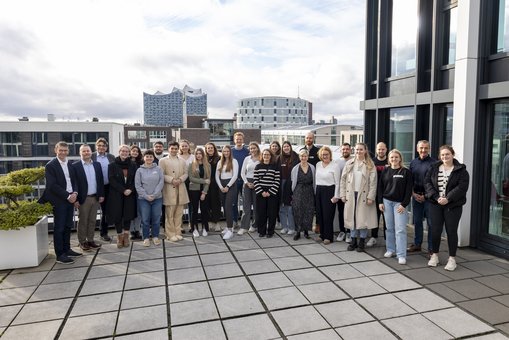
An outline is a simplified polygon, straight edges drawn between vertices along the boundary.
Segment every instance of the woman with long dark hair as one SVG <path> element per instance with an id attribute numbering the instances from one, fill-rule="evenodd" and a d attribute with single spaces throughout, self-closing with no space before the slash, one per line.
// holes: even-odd
<path id="1" fill-rule="evenodd" d="M 295 234 L 295 225 L 291 202 L 292 202 L 292 190 L 291 171 L 299 162 L 299 157 L 297 153 L 293 151 L 291 143 L 288 140 L 282 143 L 282 150 L 281 154 L 278 158 L 277 163 L 280 168 L 281 174 L 280 199 L 279 217 L 282 227 L 281 233 L 291 235 Z"/>
<path id="2" fill-rule="evenodd" d="M 221 231 L 220 226 L 216 223 L 218 223 L 221 217 L 221 207 L 220 192 L 219 187 L 215 179 L 215 175 L 218 163 L 220 158 L 218 154 L 217 148 L 214 143 L 208 142 L 205 146 L 206 158 L 211 170 L 211 180 L 209 186 L 208 192 L 206 197 L 207 203 L 209 210 L 209 227 L 212 223 L 214 226 L 214 231 Z"/>
<path id="3" fill-rule="evenodd" d="M 221 202 L 226 220 L 227 227 L 224 231 L 223 239 L 227 240 L 233 238 L 233 201 L 237 196 L 237 191 L 236 182 L 238 175 L 239 168 L 237 160 L 233 158 L 231 147 L 227 145 L 223 147 L 221 158 L 216 169 L 215 178 L 221 193 Z"/>
<path id="4" fill-rule="evenodd" d="M 197 237 L 200 235 L 198 229 L 198 211 L 201 211 L 202 234 L 204 237 L 208 235 L 209 228 L 208 221 L 208 210 L 206 198 L 211 180 L 211 175 L 210 166 L 205 157 L 205 151 L 201 148 L 197 148 L 194 155 L 194 160 L 189 166 L 188 171 L 190 182 L 189 187 L 190 199 L 193 213 L 191 222 L 190 223 L 193 236 Z"/>
<path id="5" fill-rule="evenodd" d="M 274 161 L 275 157 L 271 151 L 267 149 L 262 151 L 262 161 L 255 167 L 254 176 L 254 187 L 256 194 L 256 215 L 255 219 L 260 237 L 273 237 L 278 209 L 278 195 L 277 197 L 280 181 L 280 171 Z"/>

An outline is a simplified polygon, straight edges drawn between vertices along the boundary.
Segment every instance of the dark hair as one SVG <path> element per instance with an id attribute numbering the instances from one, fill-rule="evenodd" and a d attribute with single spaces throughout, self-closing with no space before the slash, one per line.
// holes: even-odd
<path id="1" fill-rule="evenodd" d="M 214 162 L 215 162 L 214 159 L 217 160 L 220 158 L 218 152 L 216 145 L 212 142 L 209 142 L 204 145 L 206 159 L 210 162 L 211 160 Z M 207 145 L 209 145 L 213 146 L 214 150 L 214 152 L 212 156 L 209 156 L 209 155 L 206 150 L 207 149 Z"/>
<path id="2" fill-rule="evenodd" d="M 177 146 L 175 147 L 179 148 L 179 143 L 175 141 L 168 143 L 168 149 L 172 146 Z"/>
<path id="3" fill-rule="evenodd" d="M 135 159 L 134 158 L 135 163 L 137 163 L 139 165 L 143 164 L 143 158 L 141 149 L 136 145 L 131 145 L 130 148 L 130 150 L 137 149 L 138 153 L 138 157 L 137 155 Z"/>
<path id="4" fill-rule="evenodd" d="M 164 143 L 161 141 L 157 141 L 153 143 L 153 146 L 158 145 L 162 145 L 164 148 Z"/>
<path id="5" fill-rule="evenodd" d="M 452 156 L 455 156 L 455 152 L 452 146 L 445 144 L 446 145 L 442 145 L 439 149 L 439 153 L 440 152 L 445 149 L 449 150 L 451 152 Z"/>
<path id="6" fill-rule="evenodd" d="M 341 145 L 343 146 L 347 146 L 351 147 L 352 146 L 348 143 L 346 142 Z"/>
<path id="7" fill-rule="evenodd" d="M 274 162 L 275 155 L 274 154 L 270 149 L 270 148 L 268 149 L 264 149 L 261 153 L 261 161 L 263 164 L 263 153 L 268 152 L 270 155 L 270 159 L 269 164 L 273 164 Z"/>
<path id="8" fill-rule="evenodd" d="M 104 143 L 107 147 L 109 145 L 106 139 L 102 137 L 101 137 L 97 139 L 95 143 L 96 145 L 100 143 Z"/>
<path id="9" fill-rule="evenodd" d="M 272 142 L 269 147 L 269 149 L 271 145 L 272 146 L 274 144 L 278 146 L 278 150 L 275 155 L 276 155 L 276 156 L 281 154 L 281 150 L 282 150 L 280 143 L 277 141 L 272 141 Z"/>
<path id="10" fill-rule="evenodd" d="M 147 150 L 143 152 L 143 157 L 147 155 L 152 155 L 155 159 L 155 154 L 153 150 L 151 149 L 147 149 Z"/>

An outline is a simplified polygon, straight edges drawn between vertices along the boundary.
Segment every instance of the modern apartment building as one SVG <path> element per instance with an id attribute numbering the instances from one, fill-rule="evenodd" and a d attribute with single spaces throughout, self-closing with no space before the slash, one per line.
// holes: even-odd
<path id="1" fill-rule="evenodd" d="M 437 157 L 438 147 L 443 144 L 452 144 L 456 151 L 456 158 L 466 165 L 471 177 L 470 186 L 459 229 L 459 245 L 477 247 L 509 258 L 509 0 L 480 1 L 476 0 L 367 0 L 366 60 L 365 69 L 365 97 L 361 104 L 365 119 L 365 139 L 372 150 L 378 141 L 385 141 L 390 148 L 400 148 L 406 161 L 416 157 L 415 146 L 417 141 L 424 139 L 431 141 L 432 156 Z"/>

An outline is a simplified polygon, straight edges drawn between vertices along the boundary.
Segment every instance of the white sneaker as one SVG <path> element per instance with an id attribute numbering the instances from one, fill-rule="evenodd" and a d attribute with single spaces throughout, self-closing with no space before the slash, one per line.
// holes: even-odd
<path id="1" fill-rule="evenodd" d="M 406 263 L 406 258 L 402 257 L 398 258 L 398 263 L 401 265 L 405 265 Z"/>
<path id="2" fill-rule="evenodd" d="M 203 229 L 202 232 L 202 236 L 204 237 L 208 236 L 208 234 L 207 230 Z"/>
<path id="3" fill-rule="evenodd" d="M 247 232 L 247 230 L 242 228 L 237 232 L 238 235 L 242 235 Z"/>
<path id="4" fill-rule="evenodd" d="M 372 237 L 371 237 L 366 244 L 367 247 L 373 247 L 377 242 L 376 238 Z"/>
<path id="5" fill-rule="evenodd" d="M 428 263 L 428 266 L 435 267 L 439 264 L 439 258 L 437 254 L 432 254 L 430 259 Z"/>
<path id="6" fill-rule="evenodd" d="M 389 258 L 393 257 L 395 254 L 394 252 L 388 251 L 384 254 L 384 257 Z"/>
<path id="7" fill-rule="evenodd" d="M 345 232 L 341 232 L 338 234 L 337 241 L 340 241 L 338 242 L 343 241 L 344 241 L 346 236 Z"/>
<path id="8" fill-rule="evenodd" d="M 257 231 L 257 229 L 252 226 L 251 226 L 248 231 L 248 232 L 252 233 Z"/>
<path id="9" fill-rule="evenodd" d="M 457 267 L 457 265 L 454 257 L 449 257 L 448 261 L 444 269 L 448 271 L 454 271 Z"/>
<path id="10" fill-rule="evenodd" d="M 281 231 L 281 234 L 287 234 L 288 233 L 288 229 L 287 228 L 283 228 Z"/>
<path id="11" fill-rule="evenodd" d="M 148 239 L 144 239 L 143 244 L 143 246 L 148 247 L 150 246 L 150 240 Z"/>
<path id="12" fill-rule="evenodd" d="M 162 243 L 161 242 L 158 237 L 154 237 L 153 239 L 154 245 L 158 246 Z"/>
<path id="13" fill-rule="evenodd" d="M 228 232 L 228 228 L 226 228 L 221 231 L 221 232 L 223 235 L 226 234 L 227 230 Z"/>
<path id="14" fill-rule="evenodd" d="M 193 237 L 199 237 L 200 235 L 198 230 L 196 229 L 194 229 L 193 233 Z"/>
<path id="15" fill-rule="evenodd" d="M 350 233 L 346 233 L 345 241 L 346 243 L 350 243 L 352 242 L 352 238 L 350 237 Z"/>
<path id="16" fill-rule="evenodd" d="M 225 230 L 227 230 L 224 235 L 223 238 L 223 240 L 228 240 L 232 238 L 233 238 L 234 235 L 232 231 L 228 229 Z"/>
<path id="17" fill-rule="evenodd" d="M 287 235 L 294 235 L 296 233 L 295 230 L 288 230 Z"/>

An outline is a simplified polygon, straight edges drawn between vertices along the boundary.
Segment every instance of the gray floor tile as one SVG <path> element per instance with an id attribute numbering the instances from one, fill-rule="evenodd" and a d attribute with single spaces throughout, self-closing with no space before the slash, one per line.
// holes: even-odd
<path id="1" fill-rule="evenodd" d="M 490 260 L 494 258 L 494 256 L 492 255 L 487 254 L 475 249 L 469 248 L 459 248 L 457 251 L 457 256 L 458 256 L 468 261 L 483 261 Z"/>
<path id="2" fill-rule="evenodd" d="M 195 244 L 197 245 L 202 244 L 219 243 L 223 243 L 222 235 L 209 233 L 210 234 L 206 237 L 203 237 L 201 236 L 197 238 L 193 238 Z M 201 227 L 200 229 L 200 233 L 202 231 Z"/>
<path id="3" fill-rule="evenodd" d="M 264 238 L 254 237 L 255 242 L 262 248 L 267 249 L 267 248 L 276 247 L 286 246 L 287 244 L 284 240 L 279 237 L 276 236 L 272 238 Z"/>
<path id="4" fill-rule="evenodd" d="M 348 299 L 349 297 L 339 288 L 335 284 L 331 282 L 325 282 L 319 283 L 298 286 L 298 288 L 311 303 L 319 303 L 340 300 Z"/>
<path id="5" fill-rule="evenodd" d="M 220 264 L 235 263 L 235 260 L 231 254 L 231 253 L 224 252 L 224 253 L 207 254 L 201 255 L 200 256 L 203 266 L 217 265 Z"/>
<path id="6" fill-rule="evenodd" d="M 358 323 L 362 323 L 374 320 L 372 316 L 371 316 L 365 311 L 356 303 L 352 300 L 343 300 L 345 301 L 340 301 L 317 305 L 315 307 L 320 313 L 329 323 L 333 327 L 339 327 Z"/>
<path id="7" fill-rule="evenodd" d="M 165 285 L 165 274 L 164 270 L 159 272 L 153 272 L 130 275 L 127 275 L 126 277 L 125 290 L 131 289 L 144 288 L 148 287 Z"/>
<path id="8" fill-rule="evenodd" d="M 67 269 L 55 270 L 50 271 L 48 275 L 42 283 L 45 284 L 65 282 L 74 281 L 82 281 L 85 276 L 89 268 L 81 267 L 78 268 L 71 268 Z"/>
<path id="9" fill-rule="evenodd" d="M 470 262 L 462 263 L 462 267 L 463 266 L 478 273 L 482 275 L 490 275 L 503 274 L 508 272 L 508 270 L 496 265 L 486 261 L 476 261 L 474 262 Z"/>
<path id="10" fill-rule="evenodd" d="M 163 271 L 164 269 L 164 263 L 163 259 L 154 259 L 152 260 L 148 260 L 132 262 L 129 263 L 128 272 L 128 274 L 136 274 L 150 272 L 159 271 Z"/>
<path id="11" fill-rule="evenodd" d="M 206 321 L 210 320 L 219 319 L 219 315 L 217 311 L 216 307 L 212 298 L 207 299 L 188 301 L 170 304 L 171 324 L 173 326 L 190 323 Z"/>
<path id="12" fill-rule="evenodd" d="M 476 340 L 505 340 L 509 339 L 509 337 L 504 335 L 500 333 L 493 333 L 489 334 L 478 336 L 475 337 Z"/>
<path id="13" fill-rule="evenodd" d="M 345 280 L 337 281 L 336 282 L 346 293 L 355 298 L 360 297 L 386 293 L 387 291 L 380 286 L 368 277 L 362 277 L 358 278 L 350 279 Z"/>
<path id="14" fill-rule="evenodd" d="M 309 305 L 309 301 L 305 297 L 296 287 L 286 287 L 282 288 L 278 288 L 270 290 L 266 290 L 259 292 L 259 294 L 263 300 L 265 304 L 269 310 L 273 310 L 292 307 L 300 306 Z"/>
<path id="15" fill-rule="evenodd" d="M 277 311 L 273 312 L 272 314 L 278 325 L 285 335 L 297 334 L 330 328 L 330 327 L 322 316 L 311 306 L 306 306 Z"/>
<path id="16" fill-rule="evenodd" d="M 159 247 L 140 250 L 138 251 L 133 250 L 131 254 L 130 261 L 137 261 L 155 259 L 162 258 L 164 254 L 163 253 L 163 248 L 159 246 Z"/>
<path id="17" fill-rule="evenodd" d="M 30 296 L 29 302 L 33 302 L 40 301 L 57 299 L 62 298 L 74 297 L 78 290 L 81 285 L 81 281 L 74 281 L 72 282 L 67 282 L 51 284 L 40 285 L 31 297 Z"/>
<path id="18" fill-rule="evenodd" d="M 161 329 L 132 334 L 121 336 L 115 336 L 115 339 L 128 340 L 148 339 L 153 340 L 166 340 L 169 338 L 168 333 L 168 329 L 166 328 L 162 328 L 164 329 Z"/>
<path id="19" fill-rule="evenodd" d="M 438 340 L 442 340 L 451 339 L 451 335 L 450 335 L 421 315 L 417 314 L 407 316 L 384 320 L 381 322 L 389 329 L 403 339 L 427 340 L 431 339 Z"/>
<path id="20" fill-rule="evenodd" d="M 149 288 L 136 290 L 125 291 L 123 295 L 122 300 L 121 309 L 137 308 L 151 306 L 161 304 L 166 304 L 166 291 L 165 287 L 153 287 Z"/>
<path id="21" fill-rule="evenodd" d="M 288 340 L 306 340 L 310 339 L 317 340 L 339 340 L 341 339 L 337 333 L 332 329 L 325 329 L 327 330 L 316 331 L 287 337 Z"/>
<path id="22" fill-rule="evenodd" d="M 448 300 L 454 303 L 455 303 L 468 300 L 468 298 L 464 296 L 453 290 L 444 284 L 443 283 L 439 283 L 437 284 L 427 285 L 426 287 L 431 290 Z"/>
<path id="23" fill-rule="evenodd" d="M 341 259 L 332 253 L 325 253 L 321 254 L 315 254 L 306 256 L 306 259 L 316 266 L 321 266 L 336 265 L 344 263 Z"/>
<path id="24" fill-rule="evenodd" d="M 236 259 L 240 262 L 254 261 L 261 260 L 269 259 L 269 258 L 262 249 L 249 249 L 251 250 L 234 251 L 233 253 Z"/>
<path id="25" fill-rule="evenodd" d="M 260 247 L 254 240 L 250 239 L 249 240 L 245 240 L 232 242 L 229 242 L 228 245 L 233 251 L 238 250 L 256 249 L 260 249 Z"/>
<path id="26" fill-rule="evenodd" d="M 197 245 L 198 252 L 200 255 L 203 254 L 212 253 L 227 252 L 228 250 L 227 246 L 223 243 L 211 243 L 209 244 L 203 244 Z"/>
<path id="27" fill-rule="evenodd" d="M 496 275 L 494 276 L 488 276 L 477 278 L 475 280 L 493 289 L 494 289 L 503 294 L 509 294 L 509 277 L 508 277 L 501 275 Z"/>
<path id="28" fill-rule="evenodd" d="M 2 340 L 8 340 L 31 339 L 46 340 L 54 339 L 61 324 L 63 320 L 56 320 L 52 321 L 28 324 L 17 326 L 12 326 L 6 329 L 2 336 Z"/>
<path id="29" fill-rule="evenodd" d="M 254 261 L 241 263 L 241 265 L 246 274 L 250 275 L 252 274 L 256 274 L 272 272 L 279 271 L 279 270 L 275 264 L 270 260 L 261 260 L 259 261 Z"/>
<path id="30" fill-rule="evenodd" d="M 504 323 L 506 324 L 502 324 L 496 325 L 496 328 L 500 330 L 506 334 L 507 335 L 509 335 L 509 323 Z M 508 339 L 509 337 L 509 336 L 507 336 L 503 339 Z"/>
<path id="31" fill-rule="evenodd" d="M 0 289 L 13 288 L 17 288 L 29 286 L 35 286 L 39 285 L 48 273 L 49 272 L 38 272 L 19 274 L 11 274 L 3 279 L 0 283 Z"/>
<path id="32" fill-rule="evenodd" d="M 87 277 L 87 279 L 107 277 L 123 275 L 126 275 L 128 263 L 126 262 L 124 263 L 117 263 L 102 265 L 97 265 L 92 267 Z"/>
<path id="33" fill-rule="evenodd" d="M 95 262 L 94 260 L 94 265 L 107 264 L 124 262 L 128 262 L 129 260 L 129 255 L 131 255 L 127 252 L 100 253 L 96 256 Z"/>
<path id="34" fill-rule="evenodd" d="M 330 279 L 335 281 L 338 280 L 348 279 L 360 277 L 363 277 L 364 275 L 349 264 L 343 264 L 339 265 L 329 266 L 324 267 L 320 267 L 319 270 L 325 274 Z"/>
<path id="35" fill-rule="evenodd" d="M 122 294 L 122 292 L 116 292 L 112 293 L 103 294 L 80 297 L 76 300 L 70 315 L 71 317 L 84 315 L 118 311 Z"/>
<path id="36" fill-rule="evenodd" d="M 260 291 L 260 290 L 277 288 L 291 286 L 294 284 L 281 272 L 275 272 L 273 273 L 262 274 L 254 275 L 250 275 L 249 278 L 254 286 L 256 290 Z"/>
<path id="37" fill-rule="evenodd" d="M 297 269 L 308 268 L 312 267 L 312 264 L 307 261 L 304 257 L 300 256 L 296 256 L 292 257 L 280 258 L 273 259 L 273 262 L 278 266 L 280 270 L 290 270 Z"/>
<path id="38" fill-rule="evenodd" d="M 166 260 L 167 270 L 178 269 L 197 267 L 201 267 L 201 262 L 199 256 L 197 255 L 193 255 L 189 256 L 176 258 L 167 258 Z"/>
<path id="39" fill-rule="evenodd" d="M 339 252 L 346 251 L 349 244 L 345 242 L 340 242 L 334 241 L 334 242 L 326 246 L 329 251 L 334 252 Z"/>
<path id="40" fill-rule="evenodd" d="M 458 263 L 456 270 L 452 271 L 446 271 L 443 266 L 439 266 L 433 269 L 436 271 L 443 275 L 444 275 L 454 280 L 458 280 L 470 278 L 475 278 L 480 276 L 482 275 L 478 273 L 465 267 L 461 264 Z"/>
<path id="41" fill-rule="evenodd" d="M 208 284 L 204 281 L 200 282 L 188 283 L 183 284 L 168 286 L 170 302 L 171 303 L 201 299 L 212 297 Z"/>
<path id="42" fill-rule="evenodd" d="M 172 336 L 172 340 L 226 340 L 226 337 L 224 333 L 223 328 L 220 321 L 213 321 L 211 322 L 202 322 L 195 324 L 185 326 L 173 327 L 171 328 Z"/>
<path id="43" fill-rule="evenodd" d="M 493 299 L 508 307 L 509 307 L 509 295 L 502 295 L 504 296 L 500 296 L 492 297 L 492 299 Z"/>
<path id="44" fill-rule="evenodd" d="M 506 306 L 494 300 L 489 298 L 474 300 L 458 303 L 458 305 L 473 314 L 485 321 L 491 324 L 497 324 L 509 322 L 509 307 Z"/>
<path id="45" fill-rule="evenodd" d="M 340 335 L 342 339 L 347 340 L 372 339 L 375 335 L 377 340 L 388 340 L 397 339 L 394 335 L 389 332 L 383 325 L 376 321 L 371 322 L 338 328 L 337 327 L 336 332 Z"/>
<path id="46" fill-rule="evenodd" d="M 189 282 L 200 281 L 205 280 L 205 275 L 202 268 L 198 267 L 190 268 L 167 271 L 167 276 L 168 284 L 173 285 L 171 284 L 176 284 Z"/>
<path id="47" fill-rule="evenodd" d="M 194 255 L 198 254 L 197 249 L 193 246 L 181 246 L 165 242 L 165 251 L 166 257 L 178 257 Z"/>
<path id="48" fill-rule="evenodd" d="M 284 272 L 287 277 L 296 285 L 302 285 L 314 283 L 325 282 L 329 281 L 326 276 L 321 273 L 321 272 L 314 268 L 310 268 L 306 269 L 301 269 L 289 271 Z"/>
<path id="49" fill-rule="evenodd" d="M 509 260 L 507 260 L 500 258 L 494 258 L 494 259 L 487 261 L 490 263 L 498 266 L 505 269 L 505 270 L 509 272 Z"/>
<path id="50" fill-rule="evenodd" d="M 427 267 L 428 268 L 423 268 L 406 270 L 401 273 L 409 277 L 413 280 L 423 285 L 442 282 L 451 281 L 451 278 L 439 273 L 431 268 Z"/>
<path id="51" fill-rule="evenodd" d="M 366 261 L 368 262 L 357 263 L 352 265 L 355 269 L 368 276 L 392 273 L 396 272 L 395 271 L 395 270 L 384 264 L 378 261 Z"/>
<path id="52" fill-rule="evenodd" d="M 312 243 L 310 244 L 298 245 L 294 246 L 294 249 L 299 253 L 303 255 L 319 254 L 324 253 L 329 253 L 329 250 L 317 243 Z"/>
<path id="53" fill-rule="evenodd" d="M 28 300 L 31 294 L 36 290 L 37 286 L 33 286 L 29 287 L 13 288 L 0 290 L 0 306 L 15 304 L 24 303 Z"/>
<path id="54" fill-rule="evenodd" d="M 13 321 L 12 324 L 15 325 L 45 321 L 56 319 L 63 319 L 65 316 L 71 304 L 72 299 L 60 299 L 57 304 L 53 301 L 48 301 L 25 304 L 19 313 Z"/>
<path id="55" fill-rule="evenodd" d="M 80 292 L 80 296 L 118 291 L 122 291 L 124 286 L 125 276 L 115 276 L 113 277 L 102 278 L 94 279 L 88 279 L 84 284 Z"/>
<path id="56" fill-rule="evenodd" d="M 115 334 L 122 334 L 136 331 L 149 330 L 168 326 L 167 311 L 167 306 L 166 305 L 161 305 L 120 311 Z"/>
<path id="57" fill-rule="evenodd" d="M 501 294 L 500 293 L 472 279 L 467 279 L 463 280 L 459 280 L 451 282 L 443 283 L 450 288 L 456 291 L 462 295 L 470 299 L 478 299 L 493 296 Z"/>
<path id="58" fill-rule="evenodd" d="M 292 247 L 288 246 L 280 246 L 282 247 L 268 248 L 264 249 L 265 253 L 269 256 L 268 257 L 272 259 L 290 257 L 299 255 Z"/>
<path id="59" fill-rule="evenodd" d="M 260 315 L 255 315 L 232 319 L 223 321 L 224 327 L 228 336 L 228 339 L 233 340 L 261 340 L 278 338 L 279 334 L 272 322 L 266 314 L 258 314 Z"/>
<path id="60" fill-rule="evenodd" d="M 373 260 L 374 258 L 368 254 L 364 252 L 348 251 L 344 251 L 340 252 L 333 253 L 337 256 L 342 260 L 347 263 L 359 262 Z"/>
<path id="61" fill-rule="evenodd" d="M 113 335 L 117 314 L 117 312 L 111 312 L 109 313 L 103 313 L 69 318 L 64 326 L 60 339 L 80 339 L 100 337 Z"/>
<path id="62" fill-rule="evenodd" d="M 379 320 L 407 315 L 416 313 L 416 311 L 391 294 L 380 295 L 357 299 L 356 301 L 369 311 L 373 315 Z"/>
<path id="63" fill-rule="evenodd" d="M 54 255 L 49 255 L 36 267 L 20 268 L 12 270 L 13 271 L 9 274 L 19 274 L 37 272 L 44 271 L 48 271 L 52 269 L 54 267 L 56 258 Z M 9 273 L 7 271 L 3 272 L 0 272 L 0 280 Z"/>
<path id="64" fill-rule="evenodd" d="M 212 293 L 215 297 L 222 296 L 244 293 L 251 292 L 253 291 L 249 283 L 245 277 L 232 277 L 234 278 L 229 278 L 214 280 L 210 280 L 209 282 Z"/>
<path id="65" fill-rule="evenodd" d="M 19 311 L 20 311 L 23 306 L 24 305 L 20 304 L 18 305 L 14 305 L 10 306 L 0 307 L 0 327 L 5 327 L 9 325 Z"/>
<path id="66" fill-rule="evenodd" d="M 75 258 L 74 259 L 74 263 L 70 265 L 69 264 L 65 264 L 55 263 L 53 270 L 65 269 L 74 268 L 85 267 L 89 267 L 91 264 L 94 258 L 94 256 L 90 255 L 87 255 Z M 78 252 L 81 252 L 81 250 L 75 248 L 74 250 Z"/>
<path id="67" fill-rule="evenodd" d="M 241 270 L 237 263 L 229 263 L 227 264 L 223 264 L 211 266 L 204 267 L 205 272 L 208 280 L 223 278 L 239 276 L 243 275 Z"/>
<path id="68" fill-rule="evenodd" d="M 394 293 L 394 297 L 395 296 L 411 307 L 415 310 L 420 313 L 441 309 L 453 307 L 451 303 L 426 289 L 417 289 L 408 291 Z"/>
<path id="69" fill-rule="evenodd" d="M 394 273 L 392 274 L 388 274 L 369 277 L 374 281 L 388 291 L 391 292 L 414 289 L 422 287 L 420 284 L 418 284 L 399 273 Z"/>
<path id="70" fill-rule="evenodd" d="M 452 308 L 421 314 L 425 317 L 455 337 L 461 337 L 471 335 L 479 334 L 493 330 L 493 328 L 458 308 Z"/>
<path id="71" fill-rule="evenodd" d="M 255 293 L 242 293 L 244 294 L 228 295 L 229 296 L 216 297 L 216 302 L 221 318 L 225 318 L 235 316 L 246 315 L 265 311 L 263 307 Z"/>

